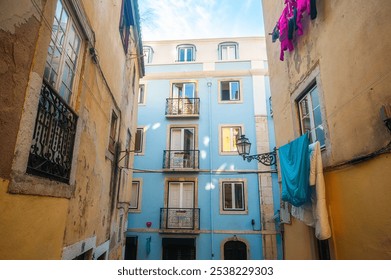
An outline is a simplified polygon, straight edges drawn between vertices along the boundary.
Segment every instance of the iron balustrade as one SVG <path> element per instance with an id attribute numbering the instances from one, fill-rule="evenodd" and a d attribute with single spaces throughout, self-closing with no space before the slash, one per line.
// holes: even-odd
<path id="1" fill-rule="evenodd" d="M 166 116 L 198 116 L 199 114 L 200 99 L 198 98 L 167 98 L 166 101 L 166 110 L 165 112 Z"/>
<path id="2" fill-rule="evenodd" d="M 160 229 L 178 229 L 197 230 L 199 229 L 200 221 L 200 208 L 161 208 L 160 215 Z"/>
<path id="3" fill-rule="evenodd" d="M 199 150 L 164 150 L 163 167 L 163 169 L 198 169 L 199 167 Z"/>
<path id="4" fill-rule="evenodd" d="M 28 162 L 27 173 L 56 180 L 62 182 L 69 183 L 73 152 L 78 116 L 72 109 L 45 80 L 42 85 L 39 101 L 37 114 L 31 147 Z"/>

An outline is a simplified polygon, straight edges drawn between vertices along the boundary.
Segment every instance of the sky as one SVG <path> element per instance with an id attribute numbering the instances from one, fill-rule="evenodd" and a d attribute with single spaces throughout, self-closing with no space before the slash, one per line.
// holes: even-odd
<path id="1" fill-rule="evenodd" d="M 187 39 L 229 37 L 260 36 L 265 36 L 263 21 L 263 17 L 261 4 L 261 0 L 139 0 L 139 5 L 143 40 L 156 40 Z"/>

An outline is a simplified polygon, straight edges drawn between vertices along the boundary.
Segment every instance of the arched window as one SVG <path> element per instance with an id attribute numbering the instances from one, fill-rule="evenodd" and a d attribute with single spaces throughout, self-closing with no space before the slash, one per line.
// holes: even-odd
<path id="1" fill-rule="evenodd" d="M 184 62 L 195 61 L 195 55 L 196 49 L 195 45 L 189 44 L 183 44 L 177 46 L 177 57 L 178 55 L 177 61 L 180 62 Z"/>
<path id="2" fill-rule="evenodd" d="M 234 60 L 239 58 L 238 53 L 238 43 L 234 42 L 223 42 L 218 45 L 219 59 L 220 60 Z"/>
<path id="3" fill-rule="evenodd" d="M 230 240 L 232 241 L 227 241 L 224 245 L 224 260 L 247 260 L 247 247 L 245 243 L 241 241 Z"/>
<path id="4" fill-rule="evenodd" d="M 153 52 L 154 52 L 152 47 L 148 46 L 143 46 L 144 62 L 147 63 L 152 63 L 153 56 Z"/>

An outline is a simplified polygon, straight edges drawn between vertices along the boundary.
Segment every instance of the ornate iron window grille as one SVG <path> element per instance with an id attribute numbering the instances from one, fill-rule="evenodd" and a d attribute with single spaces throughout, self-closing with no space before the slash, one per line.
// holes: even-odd
<path id="1" fill-rule="evenodd" d="M 199 109 L 200 99 L 198 98 L 167 98 L 166 101 L 166 113 L 165 111 L 166 116 L 186 116 L 199 115 Z"/>
<path id="2" fill-rule="evenodd" d="M 69 183 L 74 143 L 78 116 L 72 109 L 56 92 L 45 80 L 42 85 L 32 142 L 27 169 L 27 173 L 44 177 L 62 182 Z"/>

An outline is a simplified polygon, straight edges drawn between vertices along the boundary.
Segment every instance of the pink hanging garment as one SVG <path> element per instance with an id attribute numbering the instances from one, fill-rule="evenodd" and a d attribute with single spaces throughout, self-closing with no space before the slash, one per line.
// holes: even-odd
<path id="1" fill-rule="evenodd" d="M 284 51 L 286 50 L 293 51 L 294 47 L 292 42 L 288 37 L 288 31 L 289 27 L 288 18 L 288 6 L 286 6 L 283 11 L 280 17 L 278 22 L 279 32 L 279 39 L 281 43 L 281 45 L 280 60 L 283 61 L 284 59 Z"/>

